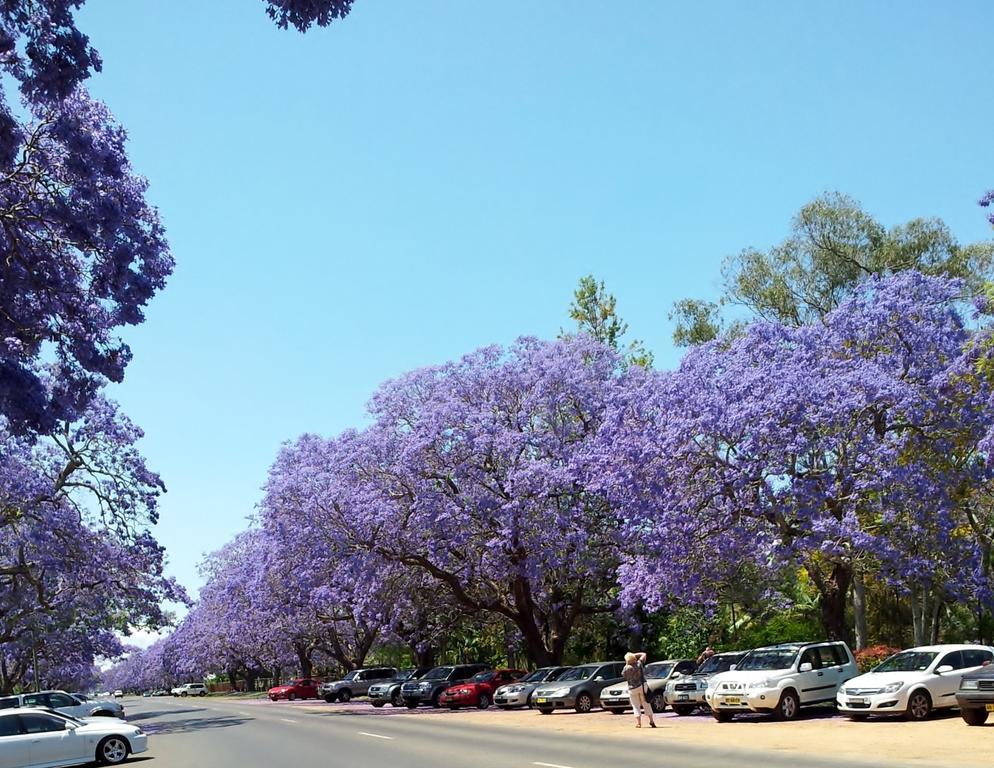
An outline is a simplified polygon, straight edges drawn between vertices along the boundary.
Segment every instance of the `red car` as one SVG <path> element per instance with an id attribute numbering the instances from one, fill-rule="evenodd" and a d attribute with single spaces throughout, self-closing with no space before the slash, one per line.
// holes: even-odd
<path id="1" fill-rule="evenodd" d="M 494 691 L 501 686 L 515 681 L 527 674 L 525 670 L 509 669 L 496 669 L 481 672 L 465 682 L 453 685 L 444 691 L 439 698 L 439 705 L 455 709 L 461 706 L 473 706 L 483 709 L 488 708 L 493 700 Z"/>
<path id="2" fill-rule="evenodd" d="M 298 699 L 318 698 L 318 686 L 320 681 L 312 678 L 299 678 L 293 680 L 285 685 L 275 686 L 268 690 L 268 696 L 270 700 L 275 701 L 282 699 L 286 699 L 290 701 Z"/>

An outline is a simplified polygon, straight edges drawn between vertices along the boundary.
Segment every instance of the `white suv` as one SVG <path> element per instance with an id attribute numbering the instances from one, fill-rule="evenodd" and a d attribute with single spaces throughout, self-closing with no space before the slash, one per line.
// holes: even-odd
<path id="1" fill-rule="evenodd" d="M 864 719 L 870 715 L 903 715 L 912 720 L 925 720 L 934 709 L 957 707 L 955 695 L 965 674 L 978 669 L 994 660 L 994 648 L 977 645 L 935 645 L 904 650 L 890 657 L 870 672 L 849 681 L 837 696 L 838 710 L 854 720 Z"/>
<path id="2" fill-rule="evenodd" d="M 172 689 L 170 693 L 174 696 L 179 696 L 183 697 L 196 695 L 199 696 L 206 696 L 208 692 L 205 683 L 187 683 Z"/>
<path id="3" fill-rule="evenodd" d="M 842 685 L 859 673 L 854 658 L 846 643 L 839 640 L 810 643 L 790 643 L 754 649 L 728 671 L 710 678 L 705 696 L 715 718 L 721 722 L 728 722 L 737 712 L 771 712 L 778 720 L 793 720 L 798 716 L 800 707 L 816 704 L 834 702 Z"/>

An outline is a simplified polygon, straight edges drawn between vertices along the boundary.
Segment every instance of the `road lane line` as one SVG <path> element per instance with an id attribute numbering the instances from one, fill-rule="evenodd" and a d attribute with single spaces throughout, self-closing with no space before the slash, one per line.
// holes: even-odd
<path id="1" fill-rule="evenodd" d="M 570 766 L 568 766 L 543 762 L 533 762 L 532 765 L 541 766 L 548 768 L 573 768 Z"/>
<path id="2" fill-rule="evenodd" d="M 280 718 L 281 721 L 289 723 L 296 723 L 299 721 L 292 719 L 284 718 Z"/>
<path id="3" fill-rule="evenodd" d="M 243 711 L 237 711 L 236 714 L 243 717 L 252 717 L 251 713 Z"/>
<path id="4" fill-rule="evenodd" d="M 395 738 L 393 737 L 383 735 L 360 731 L 359 734 L 362 735 L 375 738 L 387 740 L 392 740 Z"/>

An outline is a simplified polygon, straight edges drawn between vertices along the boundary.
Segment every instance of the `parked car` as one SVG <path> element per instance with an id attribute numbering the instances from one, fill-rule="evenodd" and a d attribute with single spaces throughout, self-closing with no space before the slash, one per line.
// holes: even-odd
<path id="1" fill-rule="evenodd" d="M 994 648 L 974 645 L 935 645 L 907 649 L 891 656 L 870 672 L 848 681 L 837 697 L 838 710 L 853 720 L 861 720 L 873 715 L 902 715 L 911 720 L 925 720 L 935 709 L 957 707 L 956 695 L 964 675 L 994 661 Z"/>
<path id="2" fill-rule="evenodd" d="M 395 707 L 403 706 L 404 702 L 401 692 L 401 686 L 405 681 L 421 679 L 432 667 L 415 667 L 402 669 L 390 680 L 372 684 L 367 693 L 372 706 L 379 708 L 388 703 Z"/>
<path id="3" fill-rule="evenodd" d="M 205 683 L 188 683 L 170 689 L 173 696 L 187 697 L 185 696 L 206 696 L 208 692 Z"/>
<path id="4" fill-rule="evenodd" d="M 508 709 L 525 706 L 531 707 L 533 691 L 540 685 L 555 680 L 571 667 L 555 666 L 541 668 L 534 671 L 514 682 L 497 688 L 494 695 L 494 703 L 501 709 Z"/>
<path id="5" fill-rule="evenodd" d="M 566 671 L 556 681 L 538 686 L 533 694 L 534 704 L 543 715 L 551 714 L 555 709 L 572 708 L 581 713 L 589 712 L 599 705 L 599 694 L 603 688 L 622 681 L 623 662 L 598 662 L 574 667 Z"/>
<path id="6" fill-rule="evenodd" d="M 266 693 L 271 701 L 276 701 L 280 699 L 285 699 L 289 701 L 300 699 L 319 698 L 318 689 L 319 681 L 313 678 L 296 678 L 285 684 L 271 687 Z"/>
<path id="7" fill-rule="evenodd" d="M 111 700 L 93 700 L 83 701 L 71 694 L 58 690 L 51 690 L 15 695 L 0 698 L 0 709 L 25 707 L 48 708 L 63 714 L 79 718 L 108 717 L 124 718 L 125 714 L 123 706 L 118 702 Z"/>
<path id="8" fill-rule="evenodd" d="M 124 694 L 123 690 L 119 689 L 118 689 L 113 692 L 114 699 L 115 698 L 121 698 L 125 695 Z"/>
<path id="9" fill-rule="evenodd" d="M 842 685 L 857 675 L 858 671 L 852 652 L 843 641 L 826 641 L 807 643 L 788 643 L 754 649 L 748 652 L 733 670 L 715 675 L 709 682 L 705 698 L 718 722 L 729 722 L 736 713 L 753 711 L 771 713 L 779 720 L 794 720 L 802 706 L 833 702 Z"/>
<path id="10" fill-rule="evenodd" d="M 418 680 L 409 680 L 401 685 L 401 695 L 406 706 L 412 709 L 423 703 L 429 703 L 435 707 L 440 706 L 439 700 L 445 689 L 457 683 L 466 681 L 478 673 L 488 669 L 489 665 L 479 663 L 475 664 L 439 666 L 432 669 Z"/>
<path id="11" fill-rule="evenodd" d="M 397 673 L 398 669 L 391 667 L 377 667 L 360 669 L 349 672 L 340 680 L 322 683 L 319 687 L 318 695 L 329 703 L 336 701 L 349 702 L 352 697 L 366 695 L 372 684 L 392 680 Z"/>
<path id="12" fill-rule="evenodd" d="M 654 662 L 645 666 L 646 683 L 649 690 L 648 701 L 654 712 L 663 712 L 666 706 L 665 687 L 671 677 L 676 674 L 691 674 L 697 667 L 696 661 L 692 659 L 675 659 Z M 603 688 L 599 695 L 601 707 L 617 715 L 632 709 L 627 684 L 623 679 L 620 683 L 609 685 Z"/>
<path id="13" fill-rule="evenodd" d="M 166 696 L 171 695 L 170 690 L 166 689 L 156 689 L 151 692 L 152 697 L 161 696 Z"/>
<path id="14" fill-rule="evenodd" d="M 963 675 L 960 685 L 955 697 L 962 718 L 969 725 L 976 726 L 983 725 L 987 720 L 990 713 L 994 712 L 994 663 L 987 663 L 978 670 Z"/>
<path id="15" fill-rule="evenodd" d="M 745 656 L 745 651 L 718 653 L 707 658 L 691 674 L 680 674 L 674 673 L 666 683 L 665 694 L 666 702 L 677 715 L 684 716 L 691 714 L 698 707 L 708 708 L 705 696 L 709 680 L 715 675 L 728 670 Z"/>
<path id="16" fill-rule="evenodd" d="M 487 709 L 493 701 L 495 690 L 502 685 L 513 682 L 527 674 L 526 670 L 514 669 L 496 669 L 480 672 L 467 681 L 452 686 L 446 689 L 439 698 L 439 704 L 454 709 L 464 706 L 474 706 L 480 709 Z"/>
<path id="17" fill-rule="evenodd" d="M 121 763 L 131 754 L 143 752 L 147 749 L 147 737 L 139 727 L 116 720 L 106 719 L 81 720 L 39 708 L 21 708 L 0 712 L 0 765 L 22 768 L 45 768 L 94 762 L 113 765 Z"/>

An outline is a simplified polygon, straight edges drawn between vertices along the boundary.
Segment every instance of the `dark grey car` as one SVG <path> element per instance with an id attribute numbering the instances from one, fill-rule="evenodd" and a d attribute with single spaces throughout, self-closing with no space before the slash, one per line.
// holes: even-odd
<path id="1" fill-rule="evenodd" d="M 371 705 L 378 708 L 388 703 L 395 707 L 404 706 L 404 701 L 401 695 L 401 687 L 406 681 L 419 679 L 432 669 L 431 667 L 417 667 L 401 669 L 394 678 L 388 681 L 379 682 L 370 686 L 368 694 Z"/>
<path id="2" fill-rule="evenodd" d="M 561 675 L 556 681 L 542 685 L 535 689 L 532 697 L 534 705 L 543 714 L 550 714 L 557 709 L 572 708 L 581 713 L 589 712 L 599 704 L 599 694 L 604 687 L 621 681 L 624 662 L 598 662 L 573 667 Z"/>
<path id="3" fill-rule="evenodd" d="M 439 707 L 439 697 L 445 689 L 457 683 L 464 682 L 477 674 L 490 668 L 488 664 L 469 664 L 467 665 L 447 665 L 435 667 L 418 680 L 413 680 L 403 683 L 401 690 L 401 695 L 406 706 L 413 709 L 422 703 L 429 703 L 434 707 Z"/>

